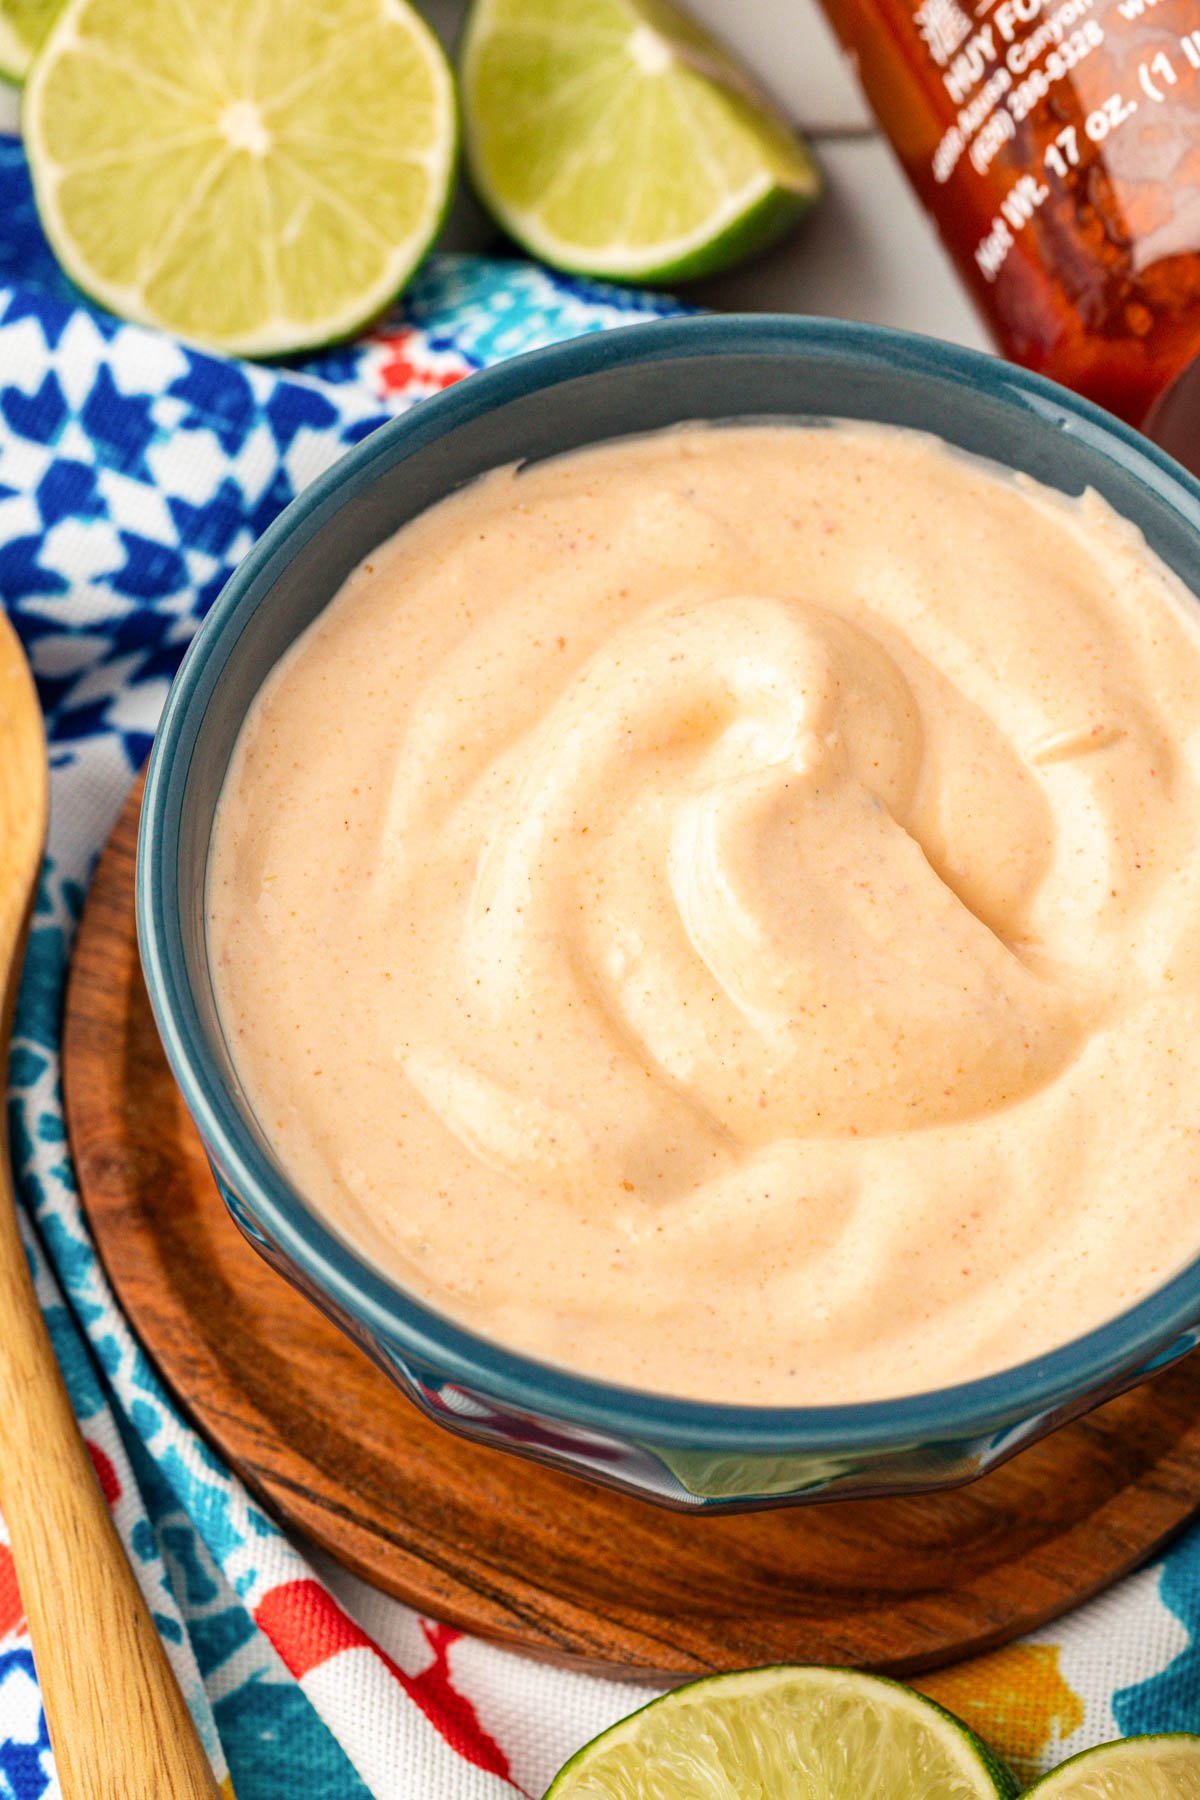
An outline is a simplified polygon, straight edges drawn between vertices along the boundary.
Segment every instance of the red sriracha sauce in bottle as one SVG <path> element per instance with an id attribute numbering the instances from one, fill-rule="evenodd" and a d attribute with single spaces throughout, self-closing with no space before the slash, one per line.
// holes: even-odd
<path id="1" fill-rule="evenodd" d="M 1007 356 L 1068 385 L 1136 425 L 1144 424 L 1155 400 L 1200 353 L 1200 0 L 822 0 L 857 68 L 866 94 Z M 1200 449 L 1200 395 L 1196 396 L 1196 439 Z"/>

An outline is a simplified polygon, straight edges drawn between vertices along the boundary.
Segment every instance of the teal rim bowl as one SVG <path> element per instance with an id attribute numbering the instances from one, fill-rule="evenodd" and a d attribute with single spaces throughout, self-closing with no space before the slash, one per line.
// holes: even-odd
<path id="1" fill-rule="evenodd" d="M 455 1324 L 378 1271 L 322 1220 L 285 1176 L 244 1097 L 217 1019 L 205 945 L 204 881 L 213 814 L 237 731 L 267 671 L 366 553 L 407 520 L 484 470 L 690 419 L 870 420 L 919 428 L 1074 495 L 1090 485 L 1141 528 L 1152 547 L 1194 593 L 1200 586 L 1200 484 L 1129 428 L 1050 382 L 973 352 L 879 328 L 785 316 L 707 316 L 663 320 L 590 336 L 519 357 L 468 379 L 377 430 L 313 483 L 274 522 L 227 583 L 189 650 L 169 696 L 150 762 L 137 862 L 137 919 L 145 979 L 165 1050 L 234 1217 L 263 1253 L 355 1337 L 429 1415 L 461 1432 L 676 1506 L 737 1506 L 937 1487 L 971 1478 L 1034 1438 L 1192 1348 L 1200 1321 L 1200 1258 L 1112 1321 L 1048 1354 L 1020 1361 L 997 1375 L 908 1397 L 836 1406 L 768 1407 L 707 1403 L 630 1390 L 534 1360 Z"/>

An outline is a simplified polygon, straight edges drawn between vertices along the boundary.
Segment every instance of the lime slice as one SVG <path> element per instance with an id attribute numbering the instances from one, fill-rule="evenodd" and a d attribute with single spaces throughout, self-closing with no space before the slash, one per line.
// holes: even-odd
<path id="1" fill-rule="evenodd" d="M 1200 1736 L 1185 1734 L 1166 1734 L 1135 1737 L 1080 1753 L 1034 1785 L 1028 1794 L 1040 1800 L 1200 1800 Z"/>
<path id="2" fill-rule="evenodd" d="M 31 65 L 34 55 L 44 40 L 54 19 L 62 8 L 63 0 L 0 0 L 0 76 L 11 81 L 23 81 Z"/>
<path id="3" fill-rule="evenodd" d="M 831 1668 L 778 1666 L 704 1679 L 665 1695 L 590 1742 L 561 1770 L 545 1800 L 752 1800 L 795 1795 L 795 1800 L 991 1800 L 1016 1794 L 1016 1782 L 988 1749 L 962 1722 L 910 1689 L 882 1678 Z"/>
<path id="4" fill-rule="evenodd" d="M 111 310 L 195 342 L 241 354 L 279 354 L 345 337 L 384 307 L 406 281 L 438 228 L 448 201 L 457 147 L 452 77 L 434 38 L 401 0 L 69 0 L 34 64 L 25 92 L 23 124 L 41 220 L 66 273 Z"/>
<path id="5" fill-rule="evenodd" d="M 666 0 L 475 0 L 464 35 L 461 69 L 468 160 L 478 192 L 507 231 L 530 251 L 556 266 L 609 278 L 677 280 L 716 272 L 775 239 L 814 202 L 820 181 L 808 152 L 726 51 Z"/>

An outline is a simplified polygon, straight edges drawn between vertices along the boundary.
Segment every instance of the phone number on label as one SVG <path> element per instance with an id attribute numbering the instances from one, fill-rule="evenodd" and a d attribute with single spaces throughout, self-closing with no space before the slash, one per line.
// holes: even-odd
<path id="1" fill-rule="evenodd" d="M 1006 104 L 1015 122 L 1022 123 L 1039 103 L 1046 98 L 1052 87 L 1064 78 L 1093 50 L 1104 43 L 1104 30 L 1094 21 L 1087 21 L 1047 57 L 1045 64 L 1035 70 L 1017 85 L 1007 97 Z"/>

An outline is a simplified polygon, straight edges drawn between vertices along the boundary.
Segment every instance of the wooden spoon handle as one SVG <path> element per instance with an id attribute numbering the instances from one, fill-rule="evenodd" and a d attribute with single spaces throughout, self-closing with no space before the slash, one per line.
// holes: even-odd
<path id="1" fill-rule="evenodd" d="M 34 1292 L 15 1217 L 5 1133 L 0 1131 L 0 1492 L 64 1800 L 214 1800 L 219 1791 L 152 1619 L 120 1542 L 75 1419 Z"/>

